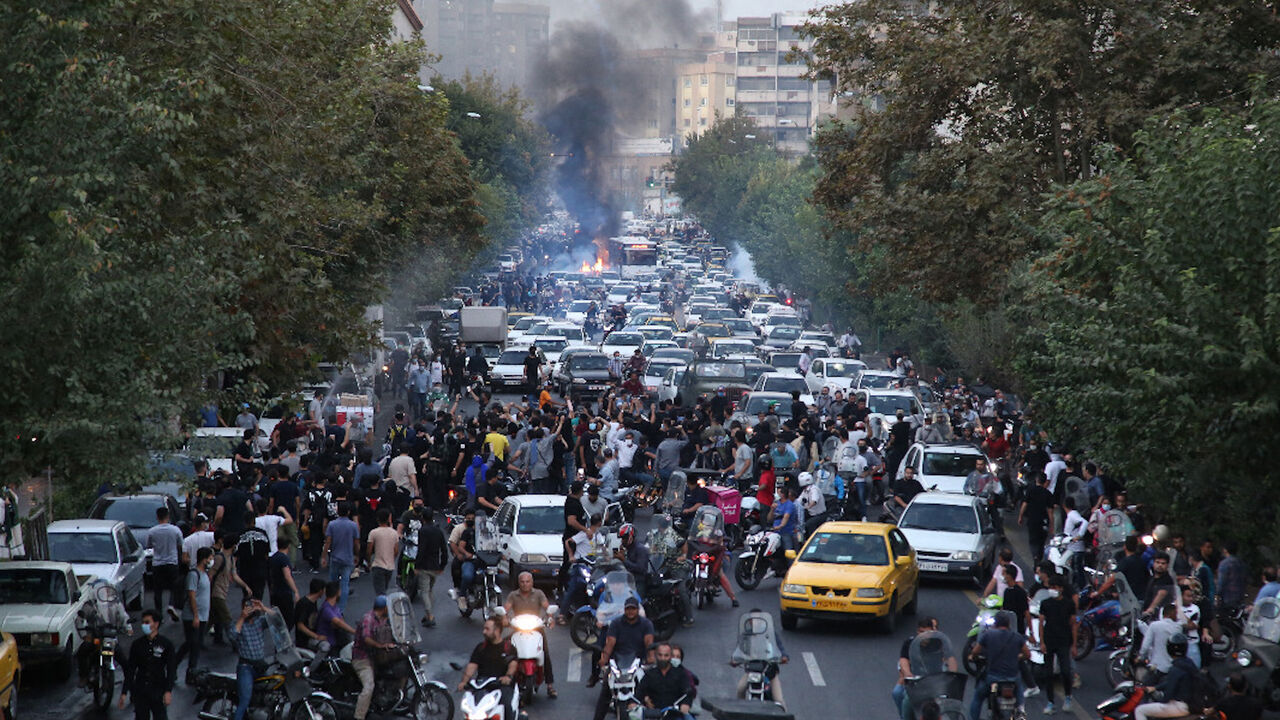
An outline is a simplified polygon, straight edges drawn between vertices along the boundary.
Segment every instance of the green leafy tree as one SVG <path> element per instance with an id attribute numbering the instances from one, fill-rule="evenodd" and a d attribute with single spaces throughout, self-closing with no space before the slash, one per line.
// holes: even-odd
<path id="1" fill-rule="evenodd" d="M 935 12 L 924 12 L 925 3 L 896 0 L 862 0 L 825 7 L 805 31 L 816 40 L 811 63 L 816 73 L 836 77 L 839 91 L 855 103 L 854 117 L 820 132 L 817 152 L 824 170 L 814 196 L 837 226 L 849 230 L 861 245 L 883 247 L 894 260 L 893 270 L 876 285 L 877 292 L 902 288 L 923 299 L 947 304 L 960 298 L 987 307 L 1002 303 L 1010 267 L 1037 248 L 1028 228 L 1036 223 L 1041 194 L 1053 184 L 1090 178 L 1100 147 L 1128 148 L 1145 118 L 1197 102 L 1239 98 L 1252 72 L 1274 76 L 1279 68 L 1280 22 L 1267 4 L 1244 0 L 1214 3 L 1137 0 L 962 1 L 942 4 Z"/>
<path id="2" fill-rule="evenodd" d="M 1258 95 L 1243 114 L 1207 111 L 1200 123 L 1184 112 L 1155 121 L 1137 137 L 1131 160 L 1103 154 L 1097 176 L 1057 192 L 1038 231 L 1055 249 L 1038 259 L 1028 274 L 1013 320 L 1023 330 L 1019 368 L 1035 398 L 1035 420 L 1128 478 L 1142 500 L 1184 529 L 1276 547 L 1280 475 L 1268 451 L 1280 417 L 1280 198 L 1272 189 L 1280 172 L 1280 102 Z"/>

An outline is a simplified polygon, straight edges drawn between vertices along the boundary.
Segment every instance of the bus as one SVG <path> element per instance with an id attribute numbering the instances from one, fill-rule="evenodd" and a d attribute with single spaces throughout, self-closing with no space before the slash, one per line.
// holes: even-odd
<path id="1" fill-rule="evenodd" d="M 658 243 L 643 236 L 620 236 L 610 238 L 608 242 L 608 251 L 609 265 L 618 270 L 622 278 L 629 278 L 656 271 L 658 259 Z"/>

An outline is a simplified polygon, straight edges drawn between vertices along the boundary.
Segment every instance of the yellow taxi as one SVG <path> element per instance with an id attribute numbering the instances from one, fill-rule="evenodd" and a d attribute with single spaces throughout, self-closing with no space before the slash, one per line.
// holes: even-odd
<path id="1" fill-rule="evenodd" d="M 903 533 L 895 525 L 863 522 L 828 522 L 821 525 L 798 552 L 787 550 L 787 557 L 794 560 L 780 588 L 780 611 L 782 628 L 794 630 L 800 617 L 825 619 L 848 618 L 877 620 L 882 630 L 890 633 L 895 631 L 898 614 L 914 614 L 917 609 L 919 576 L 915 553 Z"/>
<path id="2" fill-rule="evenodd" d="M 644 325 L 655 325 L 669 328 L 673 333 L 681 330 L 673 318 L 661 315 L 654 315 L 644 319 Z"/>
<path id="3" fill-rule="evenodd" d="M 14 636 L 7 632 L 0 632 L 0 716 L 7 720 L 14 720 L 17 703 L 18 688 L 20 683 L 21 667 L 19 662 L 17 645 Z"/>
<path id="4" fill-rule="evenodd" d="M 513 328 L 517 321 L 525 317 L 531 317 L 534 313 L 519 311 L 508 312 L 507 318 L 509 328 Z"/>

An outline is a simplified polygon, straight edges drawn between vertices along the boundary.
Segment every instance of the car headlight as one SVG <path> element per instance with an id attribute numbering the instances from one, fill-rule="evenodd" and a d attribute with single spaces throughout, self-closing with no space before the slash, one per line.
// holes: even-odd
<path id="1" fill-rule="evenodd" d="M 783 584 L 782 592 L 796 594 L 805 594 L 805 586 L 798 584 L 788 584 Z"/>
<path id="2" fill-rule="evenodd" d="M 1251 666 L 1253 659 L 1252 653 L 1246 649 L 1242 649 L 1237 652 L 1236 657 L 1238 664 L 1243 667 Z"/>
<path id="3" fill-rule="evenodd" d="M 582 378 L 573 378 L 572 381 L 575 384 L 584 384 L 587 382 L 586 379 Z"/>
<path id="4" fill-rule="evenodd" d="M 32 633 L 31 640 L 32 645 L 53 646 L 58 646 L 60 643 L 59 633 Z"/>
<path id="5" fill-rule="evenodd" d="M 544 564 L 549 562 L 548 556 L 545 554 L 533 553 L 525 553 L 520 556 L 519 562 L 522 564 Z"/>
<path id="6" fill-rule="evenodd" d="M 880 588 L 859 588 L 856 593 L 856 597 L 867 598 L 884 598 L 884 590 Z"/>
<path id="7" fill-rule="evenodd" d="M 956 560 L 967 561 L 971 561 L 975 559 L 976 555 L 973 551 L 957 551 L 952 554 L 952 558 Z"/>

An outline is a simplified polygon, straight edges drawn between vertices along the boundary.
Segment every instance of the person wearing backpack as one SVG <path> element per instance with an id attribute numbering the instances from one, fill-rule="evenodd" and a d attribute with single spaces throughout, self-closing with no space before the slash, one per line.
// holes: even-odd
<path id="1" fill-rule="evenodd" d="M 1150 718 L 1182 717 L 1193 713 L 1198 715 L 1204 708 L 1204 697 L 1200 687 L 1202 683 L 1200 672 L 1187 656 L 1188 642 L 1185 634 L 1177 633 L 1166 640 L 1166 649 L 1173 662 L 1169 671 L 1158 686 L 1146 688 L 1149 697 L 1153 697 L 1156 701 L 1140 704 L 1135 711 L 1135 720 L 1146 720 Z"/>

